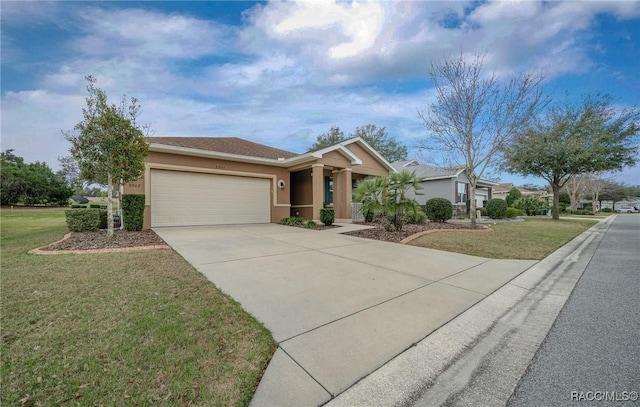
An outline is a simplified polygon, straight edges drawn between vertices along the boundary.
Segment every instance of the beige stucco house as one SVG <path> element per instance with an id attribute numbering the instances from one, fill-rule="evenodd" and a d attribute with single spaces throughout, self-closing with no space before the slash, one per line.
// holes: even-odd
<path id="1" fill-rule="evenodd" d="M 336 221 L 350 222 L 352 191 L 357 180 L 370 176 L 388 175 L 393 169 L 389 163 L 361 138 L 354 138 L 323 149 L 302 154 L 293 153 L 238 138 L 216 137 L 149 137 L 148 141 L 150 148 L 145 163 L 144 178 L 125 184 L 125 193 L 145 194 L 145 211 L 144 228 L 155 227 L 255 223 L 275 223 L 288 216 L 298 216 L 318 220 L 321 207 L 330 206 L 335 210 Z"/>

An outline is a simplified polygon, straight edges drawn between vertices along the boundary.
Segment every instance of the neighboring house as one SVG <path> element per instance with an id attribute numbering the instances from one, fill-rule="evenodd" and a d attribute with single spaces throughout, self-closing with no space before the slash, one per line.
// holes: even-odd
<path id="1" fill-rule="evenodd" d="M 274 148 L 238 138 L 217 137 L 148 137 L 149 153 L 145 160 L 145 171 L 142 179 L 125 184 L 125 193 L 145 194 L 145 209 L 144 228 L 167 226 L 180 226 L 279 222 L 283 218 L 294 215 L 317 220 L 321 208 L 328 204 L 334 208 L 337 221 L 350 221 L 352 190 L 357 180 L 370 176 L 388 175 L 393 169 L 390 164 L 362 139 L 357 137 L 317 151 L 298 154 Z"/>
<path id="2" fill-rule="evenodd" d="M 445 198 L 451 201 L 456 207 L 458 213 L 466 211 L 466 202 L 470 195 L 470 184 L 465 172 L 464 168 L 460 167 L 445 169 L 434 167 L 429 165 L 421 164 L 416 160 L 409 160 L 395 162 L 391 164 L 396 171 L 406 170 L 415 172 L 420 181 L 423 188 L 422 195 L 415 195 L 416 201 L 422 205 L 429 199 L 437 197 Z M 492 198 L 492 190 L 493 186 L 498 184 L 484 180 L 479 180 L 475 191 L 477 208 L 484 207 L 484 202 Z"/>
<path id="3" fill-rule="evenodd" d="M 524 188 L 516 187 L 520 191 L 523 196 L 533 196 L 549 204 L 551 204 L 553 200 L 553 194 L 551 194 L 545 190 L 529 190 Z M 493 198 L 499 198 L 505 200 L 509 192 L 515 186 L 511 183 L 502 183 L 494 186 L 493 191 Z"/>

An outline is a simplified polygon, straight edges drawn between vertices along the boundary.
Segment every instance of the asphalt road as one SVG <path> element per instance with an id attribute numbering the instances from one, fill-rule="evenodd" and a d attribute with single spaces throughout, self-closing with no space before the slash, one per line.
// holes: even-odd
<path id="1" fill-rule="evenodd" d="M 508 402 L 507 406 L 545 406 L 588 405 L 607 406 L 640 405 L 638 394 L 640 390 L 640 214 L 621 214 L 615 219 L 599 245 L 585 271 Z"/>

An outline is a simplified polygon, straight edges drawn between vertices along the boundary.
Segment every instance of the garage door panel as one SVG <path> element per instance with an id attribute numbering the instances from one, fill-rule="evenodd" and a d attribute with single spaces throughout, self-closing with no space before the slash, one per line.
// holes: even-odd
<path id="1" fill-rule="evenodd" d="M 270 183 L 268 179 L 211 174 L 156 170 L 151 170 L 151 222 L 153 227 L 168 226 L 185 226 L 227 224 L 258 223 L 270 223 Z"/>

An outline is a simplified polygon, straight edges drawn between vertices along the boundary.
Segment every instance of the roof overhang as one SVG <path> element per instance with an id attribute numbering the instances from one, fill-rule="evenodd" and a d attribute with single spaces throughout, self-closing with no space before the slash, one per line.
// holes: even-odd
<path id="1" fill-rule="evenodd" d="M 326 154 L 335 151 L 346 157 L 352 165 L 362 165 L 363 160 L 347 148 L 348 145 L 358 142 L 370 155 L 384 166 L 389 171 L 396 172 L 389 162 L 378 153 L 360 137 L 356 137 L 320 150 L 303 154 L 288 158 L 280 158 L 276 159 L 233 154 L 199 149 L 154 143 L 149 143 L 149 151 L 163 153 L 184 155 L 189 156 L 223 160 L 255 164 L 284 168 L 319 160 Z"/>

